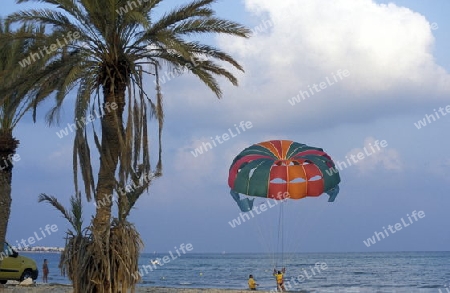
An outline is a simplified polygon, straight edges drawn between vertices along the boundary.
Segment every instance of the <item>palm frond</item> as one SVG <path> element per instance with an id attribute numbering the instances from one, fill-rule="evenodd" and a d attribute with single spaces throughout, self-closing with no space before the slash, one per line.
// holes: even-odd
<path id="1" fill-rule="evenodd" d="M 53 206 L 56 209 L 61 212 L 62 216 L 75 228 L 73 215 L 61 204 L 56 197 L 42 193 L 38 196 L 38 201 L 39 203 L 44 202 L 46 202 Z"/>

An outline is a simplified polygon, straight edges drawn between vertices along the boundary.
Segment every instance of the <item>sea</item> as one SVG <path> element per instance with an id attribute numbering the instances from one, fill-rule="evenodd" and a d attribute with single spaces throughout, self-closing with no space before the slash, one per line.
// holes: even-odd
<path id="1" fill-rule="evenodd" d="M 270 291 L 276 288 L 275 280 L 272 274 L 275 266 L 280 270 L 283 265 L 286 269 L 285 276 L 286 290 L 307 293 L 311 292 L 386 293 L 416 292 L 427 293 L 450 293 L 450 252 L 381 252 L 359 253 L 286 253 L 281 256 L 270 254 L 227 253 L 223 252 L 215 254 L 187 253 L 145 253 L 140 256 L 139 267 L 142 279 L 138 286 L 188 288 L 247 289 L 248 276 L 252 274 L 259 285 L 258 290 Z M 58 266 L 60 254 L 56 253 L 28 253 L 22 252 L 22 254 L 35 259 L 40 269 L 44 259 L 48 259 L 50 272 L 49 283 L 71 284 L 67 277 L 61 276 Z M 159 264 L 152 264 L 151 260 L 158 259 Z M 36 283 L 42 283 L 41 274 Z"/>

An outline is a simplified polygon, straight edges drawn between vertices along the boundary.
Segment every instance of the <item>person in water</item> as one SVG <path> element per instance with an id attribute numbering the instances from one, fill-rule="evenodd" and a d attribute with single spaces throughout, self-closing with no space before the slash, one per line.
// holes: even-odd
<path id="1" fill-rule="evenodd" d="M 285 268 L 281 268 L 283 269 L 281 271 L 277 271 L 275 268 L 274 271 L 273 275 L 275 276 L 277 285 L 277 290 L 281 292 L 286 291 L 284 284 L 284 278 Z"/>
<path id="2" fill-rule="evenodd" d="M 256 290 L 256 287 L 260 284 L 257 284 L 253 277 L 253 275 L 249 275 L 248 286 L 249 284 L 249 289 L 252 290 Z"/>
<path id="3" fill-rule="evenodd" d="M 49 272 L 48 263 L 47 259 L 44 259 L 43 268 L 42 266 L 43 272 L 43 283 L 48 283 L 48 276 Z"/>

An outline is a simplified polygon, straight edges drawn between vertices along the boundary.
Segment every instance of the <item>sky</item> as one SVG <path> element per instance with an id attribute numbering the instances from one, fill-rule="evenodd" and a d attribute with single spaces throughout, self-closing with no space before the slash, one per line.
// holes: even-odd
<path id="1" fill-rule="evenodd" d="M 145 245 L 144 252 L 168 252 L 183 243 L 191 243 L 195 252 L 275 252 L 278 232 L 277 219 L 283 205 L 285 251 L 313 252 L 432 251 L 448 250 L 450 242 L 449 223 L 450 141 L 446 132 L 450 126 L 450 60 L 448 53 L 450 39 L 449 2 L 445 0 L 376 1 L 372 0 L 282 0 L 223 0 L 214 5 L 218 16 L 243 23 L 254 32 L 249 40 L 218 36 L 202 39 L 231 54 L 245 68 L 245 73 L 233 71 L 239 79 L 239 87 L 234 87 L 221 78 L 223 98 L 219 100 L 206 86 L 189 74 L 174 77 L 163 70 L 162 82 L 166 120 L 163 135 L 163 176 L 152 183 L 148 193 L 141 197 L 130 217 L 140 233 Z M 327 202 L 327 196 L 290 201 L 249 217 L 233 228 L 231 223 L 240 216 L 240 211 L 229 194 L 228 170 L 233 159 L 241 150 L 255 143 L 274 139 L 287 139 L 324 149 L 341 167 L 340 192 L 334 203 Z M 68 224 L 51 206 L 37 202 L 38 194 L 45 193 L 56 196 L 66 205 L 73 192 L 72 163 L 73 133 L 61 138 L 56 134 L 73 118 L 73 100 L 69 96 L 64 106 L 64 118 L 60 125 L 47 127 L 44 106 L 35 125 L 28 114 L 13 132 L 20 141 L 13 176 L 13 203 L 7 238 L 11 244 L 34 235 L 47 225 L 57 225 L 58 231 L 38 241 L 35 245 L 63 246 Z M 216 137 L 235 130 L 242 123 L 248 126 L 235 136 L 200 154 L 196 150 Z M 37 6 L 15 4 L 14 0 L 3 0 L 0 16 L 19 10 Z M 95 208 L 92 202 L 85 202 L 85 224 L 89 223 Z M 166 0 L 160 8 L 161 12 L 185 1 Z M 154 95 L 154 80 L 148 76 L 146 90 Z M 151 144 L 156 150 L 156 124 L 153 120 Z M 367 154 L 345 166 L 347 158 L 356 157 L 360 151 Z"/>

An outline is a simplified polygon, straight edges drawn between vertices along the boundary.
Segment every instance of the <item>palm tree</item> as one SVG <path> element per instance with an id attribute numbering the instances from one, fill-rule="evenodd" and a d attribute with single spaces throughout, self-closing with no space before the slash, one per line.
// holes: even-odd
<path id="1" fill-rule="evenodd" d="M 20 158 L 16 153 L 19 142 L 13 135 L 13 130 L 24 115 L 29 110 L 36 109 L 36 107 L 42 100 L 42 96 L 33 95 L 38 91 L 37 84 L 26 79 L 33 72 L 38 73 L 42 67 L 52 55 L 45 56 L 28 66 L 20 66 L 23 59 L 27 58 L 32 50 L 36 50 L 43 39 L 53 37 L 44 33 L 44 27 L 34 27 L 26 24 L 15 31 L 14 32 L 6 21 L 0 18 L 0 91 L 1 95 L 0 112 L 0 248 L 3 249 L 11 209 L 12 199 L 11 193 L 12 173 L 15 161 Z M 17 83 L 12 87 L 8 86 L 13 83 Z M 21 83 L 16 82 L 20 79 Z"/>
<path id="2" fill-rule="evenodd" d="M 79 292 L 80 290 L 77 286 L 80 284 L 78 271 L 76 268 L 89 262 L 83 261 L 83 255 L 82 251 L 86 249 L 89 245 L 90 241 L 89 237 L 86 237 L 84 233 L 86 229 L 83 226 L 83 217 L 82 200 L 80 192 L 79 194 L 70 197 L 70 209 L 66 209 L 58 200 L 56 197 L 41 193 L 38 198 L 38 202 L 46 202 L 53 206 L 56 209 L 61 212 L 62 216 L 68 221 L 73 230 L 68 229 L 67 234 L 65 249 L 61 256 L 60 267 L 63 275 L 68 275 L 71 280 L 73 280 L 74 291 Z"/>
<path id="3" fill-rule="evenodd" d="M 11 21 L 48 25 L 60 33 L 59 48 L 54 46 L 60 58 L 45 67 L 46 76 L 38 77 L 39 83 L 57 86 L 55 107 L 47 114 L 50 122 L 57 120 L 63 102 L 70 91 L 76 88 L 75 119 L 77 127 L 74 142 L 74 178 L 76 195 L 80 192 L 78 186 L 78 172 L 80 172 L 84 186 L 84 192 L 88 200 L 94 199 L 97 205 L 96 212 L 90 227 L 91 244 L 84 259 L 89 263 L 83 271 L 78 292 L 116 292 L 134 287 L 135 281 L 130 276 L 137 268 L 139 235 L 126 219 L 139 197 L 148 187 L 153 178 L 162 175 L 161 150 L 161 136 L 163 124 L 162 96 L 159 85 L 158 71 L 163 64 L 178 70 L 187 69 L 205 84 L 220 98 L 222 94 L 216 77 L 224 77 L 237 86 L 237 78 L 220 64 L 227 63 L 242 71 L 242 67 L 228 54 L 212 46 L 188 39 L 199 34 L 224 34 L 248 38 L 250 31 L 238 23 L 216 17 L 211 5 L 216 0 L 197 0 L 180 6 L 155 19 L 155 10 L 162 0 L 135 1 L 131 0 L 34 0 L 54 5 L 55 9 L 38 9 L 16 13 L 10 16 Z M 91 148 L 86 129 L 85 119 L 93 120 L 93 113 L 99 113 L 101 137 L 93 130 L 93 139 L 100 156 L 98 175 L 94 178 L 90 156 Z M 159 126 L 158 140 L 159 152 L 156 168 L 151 169 L 147 132 L 148 115 L 155 117 Z M 144 91 L 143 80 L 145 75 L 155 75 L 157 86 L 153 97 Z M 112 211 L 113 202 L 110 198 L 117 192 L 118 215 L 113 218 Z M 52 92 L 43 87 L 39 97 Z M 33 0 L 17 0 L 18 3 L 29 2 Z M 134 249 L 128 251 L 130 244 Z"/>

